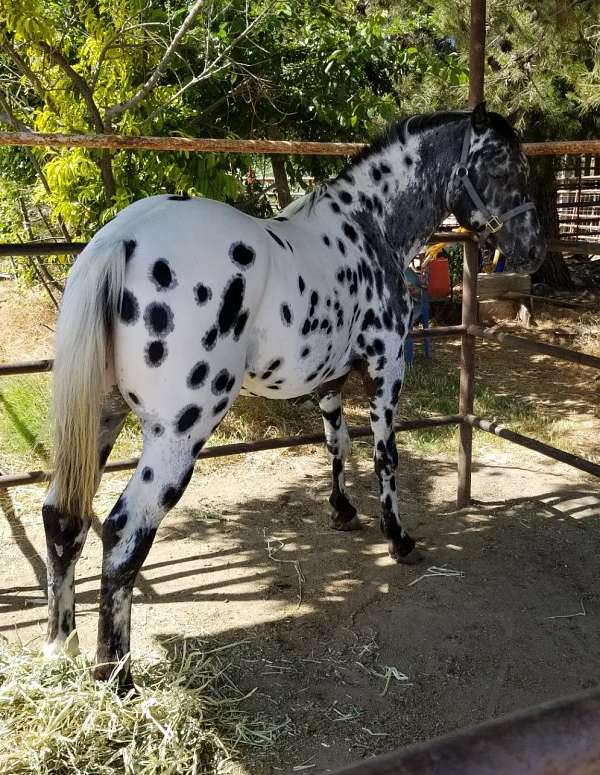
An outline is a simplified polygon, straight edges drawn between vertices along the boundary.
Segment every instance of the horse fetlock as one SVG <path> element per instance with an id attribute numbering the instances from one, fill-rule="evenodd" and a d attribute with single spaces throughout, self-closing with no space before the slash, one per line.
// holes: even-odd
<path id="1" fill-rule="evenodd" d="M 362 529 L 362 525 L 356 512 L 354 509 L 354 515 L 350 517 L 350 514 L 343 514 L 334 511 L 331 516 L 330 525 L 332 529 L 340 531 L 353 531 Z"/>
<path id="2" fill-rule="evenodd" d="M 52 641 L 47 640 L 43 645 L 43 655 L 46 660 L 51 660 L 59 658 L 63 656 L 75 657 L 80 654 L 80 645 L 77 630 L 73 629 L 66 635 L 60 629 L 56 636 Z"/>
<path id="3" fill-rule="evenodd" d="M 105 683 L 113 679 L 116 683 L 120 695 L 128 693 L 135 688 L 133 682 L 130 667 L 130 658 L 119 660 L 113 660 L 109 659 L 101 660 L 97 656 L 97 662 L 91 670 L 92 677 L 97 681 Z"/>
<path id="4" fill-rule="evenodd" d="M 339 514 L 340 518 L 348 520 L 352 519 L 357 513 L 356 509 L 349 500 L 344 492 L 334 492 L 329 496 L 329 502 L 335 512 Z"/>
<path id="5" fill-rule="evenodd" d="M 390 556 L 396 561 L 408 564 L 411 564 L 417 561 L 418 555 L 415 545 L 415 540 L 402 528 L 398 516 L 384 507 L 380 523 L 381 530 L 384 536 L 388 541 L 388 548 Z"/>
<path id="6" fill-rule="evenodd" d="M 397 518 L 391 513 L 384 512 L 381 521 L 381 529 L 383 534 L 388 541 L 388 550 L 391 557 L 398 562 L 405 562 L 409 564 L 416 560 L 411 556 L 416 552 L 415 545 L 415 541 L 401 526 Z"/>
<path id="7" fill-rule="evenodd" d="M 421 553 L 414 544 L 414 540 L 410 539 L 414 547 L 404 554 L 406 547 L 403 545 L 399 545 L 393 541 L 388 541 L 388 551 L 391 558 L 398 564 L 413 565 L 417 564 L 423 559 Z"/>

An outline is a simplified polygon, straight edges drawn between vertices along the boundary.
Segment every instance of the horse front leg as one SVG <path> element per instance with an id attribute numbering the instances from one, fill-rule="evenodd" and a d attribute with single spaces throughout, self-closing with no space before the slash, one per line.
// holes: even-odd
<path id="1" fill-rule="evenodd" d="M 366 383 L 370 406 L 370 420 L 374 438 L 374 464 L 379 486 L 381 510 L 381 531 L 388 541 L 389 555 L 398 563 L 413 564 L 418 561 L 419 557 L 414 540 L 404 528 L 399 515 L 395 475 L 398 464 L 398 455 L 393 424 L 396 408 L 404 377 L 405 365 L 403 359 L 390 362 L 382 369 L 378 369 L 376 363 L 367 363 Z"/>
<path id="2" fill-rule="evenodd" d="M 64 650 L 66 641 L 75 629 L 75 568 L 82 551 L 91 522 L 92 514 L 64 514 L 57 505 L 54 490 L 51 486 L 42 508 L 47 551 L 48 609 L 47 633 L 44 648 L 45 656 L 52 657 Z M 122 427 L 129 410 L 116 388 L 104 400 L 101 418 L 98 454 L 98 484 L 106 461 Z M 77 638 L 70 638 L 68 651 L 73 654 L 78 652 Z"/>
<path id="3" fill-rule="evenodd" d="M 332 461 L 332 490 L 329 501 L 333 509 L 331 524 L 332 528 L 345 531 L 360 529 L 361 525 L 355 508 L 348 499 L 345 487 L 344 466 L 351 449 L 351 442 L 343 414 L 342 407 L 342 398 L 340 390 L 332 390 L 323 394 L 319 402 L 323 420 L 327 449 Z"/>

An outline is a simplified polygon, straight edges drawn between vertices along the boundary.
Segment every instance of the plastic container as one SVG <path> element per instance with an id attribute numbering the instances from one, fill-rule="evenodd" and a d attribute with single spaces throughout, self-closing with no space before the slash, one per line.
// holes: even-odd
<path id="1" fill-rule="evenodd" d="M 447 258 L 436 258 L 428 263 L 427 268 L 428 278 L 427 291 L 430 298 L 442 298 L 450 295 L 450 283 L 449 264 Z"/>

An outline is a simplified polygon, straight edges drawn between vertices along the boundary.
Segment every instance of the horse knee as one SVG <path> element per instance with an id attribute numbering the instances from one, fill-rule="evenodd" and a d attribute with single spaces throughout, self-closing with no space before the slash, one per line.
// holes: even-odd
<path id="1" fill-rule="evenodd" d="M 77 561 L 83 547 L 90 523 L 90 519 L 82 517 L 76 518 L 66 514 L 50 503 L 46 502 L 42 508 L 42 513 L 48 557 L 48 571 L 66 570 Z"/>

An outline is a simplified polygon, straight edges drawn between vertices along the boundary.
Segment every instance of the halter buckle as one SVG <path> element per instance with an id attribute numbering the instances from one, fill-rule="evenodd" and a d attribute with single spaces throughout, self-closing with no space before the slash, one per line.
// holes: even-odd
<path id="1" fill-rule="evenodd" d="M 503 227 L 503 223 L 497 216 L 493 215 L 489 219 L 486 224 L 486 229 L 489 233 L 493 234 L 499 231 Z"/>

